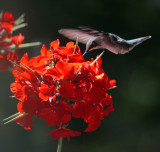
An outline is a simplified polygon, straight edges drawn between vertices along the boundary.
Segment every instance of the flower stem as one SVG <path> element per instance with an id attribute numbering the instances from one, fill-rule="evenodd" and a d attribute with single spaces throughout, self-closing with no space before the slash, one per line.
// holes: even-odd
<path id="1" fill-rule="evenodd" d="M 27 23 L 22 23 L 24 24 L 16 25 L 16 26 L 12 28 L 12 32 L 16 31 L 17 30 L 27 26 Z"/>
<path id="2" fill-rule="evenodd" d="M 36 46 L 41 45 L 41 43 L 39 42 L 33 42 L 29 43 L 25 43 L 18 46 L 19 49 L 23 49 L 24 48 Z"/>
<path id="3" fill-rule="evenodd" d="M 91 66 L 103 55 L 104 51 L 90 64 Z"/>
<path id="4" fill-rule="evenodd" d="M 57 152 L 61 152 L 62 146 L 63 138 L 60 138 L 58 141 L 58 143 Z"/>

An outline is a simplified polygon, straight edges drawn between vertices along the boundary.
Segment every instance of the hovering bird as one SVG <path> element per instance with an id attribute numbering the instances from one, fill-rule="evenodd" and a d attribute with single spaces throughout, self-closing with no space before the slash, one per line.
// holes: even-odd
<path id="1" fill-rule="evenodd" d="M 147 36 L 134 39 L 128 40 L 123 39 L 116 35 L 111 33 L 107 33 L 102 31 L 98 31 L 88 27 L 82 26 L 79 27 L 79 29 L 60 29 L 58 32 L 64 36 L 70 39 L 75 40 L 78 38 L 78 41 L 84 44 L 86 44 L 86 49 L 83 55 L 84 55 L 90 51 L 96 49 L 100 49 L 100 48 L 109 50 L 110 51 L 115 54 L 124 54 L 132 50 L 133 48 L 141 43 L 146 40 L 151 38 L 151 36 Z"/>

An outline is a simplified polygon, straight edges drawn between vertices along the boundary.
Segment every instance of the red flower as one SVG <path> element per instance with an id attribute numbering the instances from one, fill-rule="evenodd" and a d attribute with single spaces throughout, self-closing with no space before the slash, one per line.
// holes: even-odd
<path id="1" fill-rule="evenodd" d="M 24 18 L 22 16 L 20 17 L 15 21 L 14 17 L 13 16 L 10 12 L 7 12 L 3 13 L 3 11 L 0 15 L 0 71 L 3 71 L 8 70 L 9 66 L 10 67 L 12 61 L 16 63 L 20 62 L 19 61 L 19 57 L 18 52 L 20 48 L 24 48 L 34 46 L 39 45 L 39 43 L 27 43 L 27 45 L 23 44 L 24 38 L 25 37 L 21 34 L 14 36 L 13 37 L 13 32 L 18 29 L 23 27 L 27 25 L 24 23 L 23 22 Z"/>
<path id="2" fill-rule="evenodd" d="M 39 92 L 39 97 L 44 100 L 49 100 L 49 98 L 55 94 L 55 89 L 56 89 L 54 85 L 51 85 L 50 87 L 47 85 L 43 83 L 41 83 L 41 86 Z"/>
<path id="3" fill-rule="evenodd" d="M 8 69 L 9 68 L 11 64 L 9 60 L 11 60 L 16 63 L 19 61 L 19 55 L 16 53 L 19 51 L 18 46 L 22 44 L 24 39 L 24 36 L 21 34 L 20 34 L 16 36 L 12 36 L 12 34 L 11 32 L 15 22 L 15 20 L 13 16 L 10 12 L 4 12 L 6 13 L 2 13 L 2 17 L 0 19 L 0 64 L 0 71 L 4 71 Z"/>
<path id="4" fill-rule="evenodd" d="M 58 38 L 57 40 L 50 43 L 50 48 L 53 50 L 57 50 L 55 49 L 59 48 L 60 43 Z"/>
<path id="5" fill-rule="evenodd" d="M 59 128 L 57 129 L 56 129 L 48 133 L 47 134 L 47 135 L 51 135 L 53 139 L 57 139 L 56 140 L 60 138 L 67 137 L 68 141 L 70 141 L 70 136 L 80 136 L 81 132 L 73 131 L 69 129 L 65 128 Z"/>
<path id="6" fill-rule="evenodd" d="M 2 55 L 0 55 L 0 71 L 5 71 L 9 68 L 11 64 L 8 60 L 9 59 L 15 62 L 19 60 L 19 55 L 16 53 L 9 52 L 9 53 Z"/>
<path id="7" fill-rule="evenodd" d="M 15 22 L 15 20 L 13 16 L 10 12 L 5 12 L 2 16 L 2 18 L 0 20 L 0 31 L 4 29 L 6 29 L 4 30 L 8 33 L 11 33 L 12 27 L 13 29 L 13 25 Z"/>
<path id="8" fill-rule="evenodd" d="M 102 105 L 98 104 L 97 105 L 95 104 L 91 104 L 79 101 L 80 102 L 76 102 L 74 107 L 73 110 L 74 108 L 72 115 L 72 116 L 76 118 L 80 118 L 84 119 L 85 122 L 89 124 L 88 128 L 84 131 L 88 132 L 91 132 L 95 130 L 100 126 L 101 122 L 101 121 L 104 117 L 103 118 L 104 109 Z"/>
<path id="9" fill-rule="evenodd" d="M 62 97 L 67 98 L 71 98 L 75 96 L 75 88 L 74 84 L 70 81 L 64 81 L 61 86 L 59 92 Z"/>
<path id="10" fill-rule="evenodd" d="M 55 125 L 60 126 L 61 123 L 68 123 L 71 119 L 71 112 L 72 110 L 71 106 L 67 105 L 64 101 L 62 101 L 58 103 L 53 106 L 52 106 L 48 108 L 44 108 L 41 112 L 39 116 L 40 117 L 44 118 L 47 125 L 50 126 Z"/>
<path id="11" fill-rule="evenodd" d="M 28 97 L 26 98 L 22 101 L 21 101 L 17 104 L 17 108 L 19 112 L 23 114 L 24 112 L 29 114 L 33 116 L 36 116 L 36 114 L 38 111 L 37 107 L 38 109 L 38 104 L 41 104 L 39 103 L 40 101 L 39 102 L 36 98 L 30 97 Z"/>
<path id="12" fill-rule="evenodd" d="M 17 107 L 18 110 L 21 114 L 26 113 L 30 116 L 31 115 L 38 118 L 44 118 L 45 122 L 48 126 L 58 126 L 59 128 L 54 130 L 47 134 L 52 136 L 52 138 L 57 139 L 64 137 L 70 138 L 70 136 L 79 136 L 82 132 L 73 131 L 66 128 L 70 122 L 72 117 L 76 118 L 80 118 L 84 120 L 84 122 L 88 124 L 88 126 L 85 130 L 85 132 L 91 132 L 96 130 L 100 126 L 101 122 L 113 109 L 113 101 L 111 96 L 106 93 L 109 88 L 113 88 L 115 85 L 115 80 L 110 80 L 106 73 L 100 67 L 102 63 L 102 59 L 97 56 L 96 62 L 92 59 L 89 61 L 85 61 L 82 55 L 78 46 L 75 46 L 73 42 L 69 42 L 65 47 L 60 47 L 60 42 L 57 40 L 52 42 L 49 50 L 48 51 L 44 44 L 41 50 L 41 55 L 30 59 L 28 58 L 28 54 L 25 54 L 20 61 L 19 65 L 13 69 L 13 73 L 15 77 L 15 82 L 11 84 L 11 90 L 19 101 Z M 25 124 L 31 124 L 29 120 L 25 119 Z M 25 127 L 27 125 L 21 125 Z"/>
<path id="13" fill-rule="evenodd" d="M 34 124 L 32 120 L 28 114 L 27 116 L 23 116 L 17 119 L 16 118 L 16 123 L 19 124 L 19 125 L 24 127 L 24 129 L 28 130 L 32 128 L 30 127 L 34 125 Z"/>
<path id="14" fill-rule="evenodd" d="M 24 36 L 22 34 L 18 34 L 20 35 L 14 36 L 13 35 L 12 40 L 15 45 L 18 46 L 23 43 L 24 39 Z"/>

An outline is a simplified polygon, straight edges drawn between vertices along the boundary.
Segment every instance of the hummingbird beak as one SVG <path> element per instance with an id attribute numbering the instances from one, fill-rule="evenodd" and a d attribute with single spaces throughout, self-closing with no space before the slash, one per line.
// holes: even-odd
<path id="1" fill-rule="evenodd" d="M 129 42 L 132 46 L 133 44 L 133 48 L 134 47 L 138 45 L 144 41 L 145 41 L 151 38 L 151 36 L 147 36 L 145 37 L 138 38 L 136 39 L 128 40 L 128 44 Z"/>

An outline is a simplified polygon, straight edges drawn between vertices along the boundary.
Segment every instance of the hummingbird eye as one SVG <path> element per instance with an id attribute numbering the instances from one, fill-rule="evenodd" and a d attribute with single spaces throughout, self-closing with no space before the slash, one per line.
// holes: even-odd
<path id="1" fill-rule="evenodd" d="M 113 41 L 117 41 L 118 40 L 117 37 L 113 36 L 112 39 Z"/>

